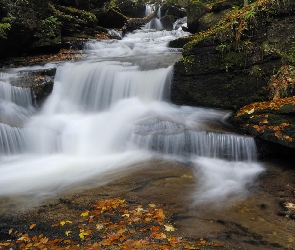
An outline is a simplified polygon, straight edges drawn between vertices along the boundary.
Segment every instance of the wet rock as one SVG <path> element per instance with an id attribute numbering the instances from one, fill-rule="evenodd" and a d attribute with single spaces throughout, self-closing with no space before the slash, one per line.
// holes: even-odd
<path id="1" fill-rule="evenodd" d="M 199 32 L 199 19 L 205 15 L 206 13 L 210 11 L 210 9 L 203 4 L 199 2 L 190 2 L 187 8 L 187 24 L 189 32 L 194 33 Z"/>
<path id="2" fill-rule="evenodd" d="M 22 76 L 11 80 L 11 85 L 16 86 L 28 88 L 30 88 L 32 92 L 33 98 L 33 103 L 38 107 L 42 106 L 43 103 L 46 99 L 51 93 L 53 89 L 54 81 L 54 77 L 56 72 L 56 68 L 51 68 L 53 69 L 44 69 L 32 71 L 27 72 L 26 74 L 22 74 Z"/>
<path id="3" fill-rule="evenodd" d="M 286 98 L 280 98 L 272 100 L 272 101 L 256 103 L 248 105 L 240 109 L 235 116 L 230 119 L 240 130 L 257 138 L 270 143 L 266 143 L 266 147 L 273 153 L 286 155 L 292 152 L 292 148 L 295 148 L 295 121 L 294 117 L 295 107 L 295 102 L 294 97 L 290 97 Z M 274 146 L 279 144 L 283 147 Z M 275 145 L 271 144 L 275 142 Z"/>
<path id="4" fill-rule="evenodd" d="M 168 46 L 172 48 L 181 48 L 186 44 L 192 40 L 193 38 L 189 36 L 185 37 L 183 37 L 170 41 Z"/>
<path id="5" fill-rule="evenodd" d="M 269 100 L 269 91 L 268 87 L 270 78 L 277 69 L 281 67 L 284 62 L 283 54 L 289 53 L 294 36 L 290 34 L 295 32 L 293 23 L 295 18 L 294 13 L 290 11 L 288 15 L 284 15 L 286 6 L 280 8 L 275 5 L 271 5 L 268 12 L 276 11 L 277 15 L 273 16 L 271 21 L 266 22 L 265 13 L 256 13 L 255 21 L 256 25 L 249 21 L 248 28 L 243 31 L 234 30 L 239 28 L 225 25 L 214 30 L 203 37 L 195 35 L 190 42 L 185 45 L 183 51 L 183 59 L 175 65 L 174 72 L 174 76 L 171 89 L 172 101 L 178 104 L 215 107 L 231 109 L 236 109 L 253 102 Z M 279 24 L 280 28 L 280 50 L 274 49 L 276 43 L 273 37 L 276 36 L 274 31 Z M 289 3 L 290 10 L 292 10 L 294 3 Z M 244 15 L 249 15 L 246 9 Z M 195 8 L 200 11 L 200 6 Z"/>

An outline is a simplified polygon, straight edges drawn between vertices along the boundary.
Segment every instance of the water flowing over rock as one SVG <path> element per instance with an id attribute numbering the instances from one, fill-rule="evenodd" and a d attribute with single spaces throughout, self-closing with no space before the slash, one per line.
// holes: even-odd
<path id="1" fill-rule="evenodd" d="M 180 50 L 167 47 L 169 41 L 189 34 L 180 29 L 169 31 L 161 31 L 142 29 L 129 34 L 121 40 L 100 41 L 91 40 L 85 44 L 83 51 L 88 56 L 83 60 L 58 64 L 52 93 L 43 104 L 39 112 L 28 116 L 21 126 L 9 126 L 3 123 L 0 128 L 2 143 L 0 163 L 0 195 L 29 194 L 40 196 L 53 194 L 74 186 L 87 182 L 97 186 L 116 176 L 119 170 L 135 167 L 148 160 L 155 159 L 180 162 L 193 165 L 197 171 L 207 175 L 204 166 L 209 166 L 213 173 L 224 166 L 234 173 L 229 176 L 223 175 L 215 186 L 211 183 L 209 189 L 204 183 L 204 187 L 208 192 L 215 189 L 225 179 L 234 184 L 225 186 L 222 197 L 216 193 L 206 200 L 201 197 L 202 202 L 212 201 L 218 196 L 223 200 L 229 195 L 241 195 L 246 193 L 246 188 L 264 168 L 256 160 L 256 148 L 253 138 L 239 135 L 229 132 L 225 121 L 229 114 L 225 111 L 174 105 L 169 102 L 171 81 L 174 63 L 180 59 Z M 243 168 L 243 176 L 237 173 Z M 200 196 L 196 194 L 195 201 L 199 200 Z M 22 93 L 26 93 L 26 89 L 20 89 Z"/>

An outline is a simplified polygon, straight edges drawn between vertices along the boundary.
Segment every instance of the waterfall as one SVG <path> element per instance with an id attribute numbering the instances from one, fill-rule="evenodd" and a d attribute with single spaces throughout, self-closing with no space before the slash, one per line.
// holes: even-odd
<path id="1" fill-rule="evenodd" d="M 26 141 L 25 134 L 20 128 L 12 127 L 9 126 L 5 124 L 0 124 L 0 155 L 3 154 L 9 155 L 12 154 L 20 153 L 24 150 Z"/>
<path id="2" fill-rule="evenodd" d="M 13 102 L 18 105 L 20 106 L 27 107 L 32 105 L 32 99 L 31 92 L 29 88 L 24 88 L 11 86 L 9 83 L 0 81 L 0 100 L 8 102 Z"/>
<path id="3" fill-rule="evenodd" d="M 32 103 L 32 99 L 31 90 L 28 88 L 23 88 L 19 87 L 11 86 L 9 82 L 0 81 L 0 146 L 0 154 L 4 153 L 9 154 L 19 153 L 24 147 L 23 139 L 23 135 L 19 127 L 22 127 L 26 120 L 35 113 L 35 110 Z M 11 77 L 11 73 L 7 75 Z M 6 80 L 10 78 L 8 76 Z"/>
<path id="4" fill-rule="evenodd" d="M 162 18 L 161 13 L 161 6 L 160 5 L 157 12 L 157 16 L 160 20 L 161 16 Z"/>
<path id="5" fill-rule="evenodd" d="M 52 96 L 52 100 L 45 108 L 46 111 L 55 112 L 64 112 L 69 113 L 77 111 L 94 111 L 105 110 L 115 103 L 123 99 L 135 97 L 139 98 L 143 101 L 148 102 L 155 100 L 162 100 L 164 95 L 165 85 L 169 84 L 172 71 L 172 67 L 145 71 L 140 71 L 139 68 L 128 63 L 108 62 L 84 62 L 86 63 L 73 65 L 68 63 L 58 70 L 55 80 L 55 88 Z M 55 97 L 63 101 L 52 101 Z"/>
<path id="6" fill-rule="evenodd" d="M 181 58 L 179 51 L 167 48 L 168 41 L 189 34 L 181 30 L 161 31 L 142 29 L 127 35 L 121 40 L 89 41 L 84 45 L 84 51 L 88 56 L 82 61 L 60 63 L 57 68 L 53 91 L 37 115 L 32 108 L 31 90 L 12 86 L 7 82 L 0 82 L 0 195 L 20 194 L 47 195 L 58 193 L 65 189 L 95 180 L 93 185 L 100 185 L 106 182 L 110 175 L 114 176 L 121 170 L 154 159 L 184 162 L 193 166 L 196 170 L 196 178 L 204 176 L 203 181 L 218 172 L 215 183 L 205 181 L 199 189 L 208 194 L 209 199 L 222 198 L 245 191 L 248 184 L 253 182 L 255 178 L 263 169 L 256 159 L 256 148 L 253 138 L 226 132 L 223 125 L 227 111 L 193 107 L 179 107 L 168 102 L 173 64 Z M 222 182 L 235 184 L 225 186 L 223 196 L 214 191 Z M 193 199 L 202 201 L 207 199 L 199 194 Z M 147 14 L 152 10 L 152 6 L 147 6 Z"/>
<path id="7" fill-rule="evenodd" d="M 133 140 L 139 145 L 143 147 L 155 150 L 164 154 L 171 154 L 186 158 L 190 155 L 215 158 L 225 159 L 231 161 L 245 161 L 252 162 L 256 160 L 256 147 L 252 138 L 230 134 L 217 133 L 201 131 L 200 132 L 192 131 L 184 131 L 178 134 L 177 131 L 182 129 L 175 124 L 175 128 L 167 128 L 168 132 L 162 131 L 155 133 L 153 129 L 151 134 L 141 134 L 146 132 L 145 131 L 133 135 Z M 167 125 L 167 122 L 160 122 L 163 124 Z M 170 123 L 168 127 L 171 127 Z"/>
<path id="8" fill-rule="evenodd" d="M 182 17 L 184 18 L 180 18 L 175 21 L 173 25 L 173 30 L 180 28 L 178 27 L 183 27 L 183 26 L 187 27 L 187 17 Z"/>
<path id="9" fill-rule="evenodd" d="M 145 12 L 145 16 L 148 16 L 155 11 L 155 6 L 150 4 L 147 4 L 146 7 Z"/>

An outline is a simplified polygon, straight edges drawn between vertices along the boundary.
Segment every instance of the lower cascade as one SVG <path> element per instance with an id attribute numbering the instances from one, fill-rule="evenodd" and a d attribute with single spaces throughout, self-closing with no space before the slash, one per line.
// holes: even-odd
<path id="1" fill-rule="evenodd" d="M 248 185 L 252 183 L 263 168 L 257 161 L 255 143 L 253 138 L 226 132 L 224 128 L 224 121 L 229 114 L 225 111 L 185 106 L 181 107 L 169 103 L 169 93 L 174 63 L 181 58 L 180 50 L 167 48 L 168 41 L 188 34 L 180 29 L 169 31 L 150 30 L 151 24 L 142 29 L 127 35 L 121 40 L 97 41 L 89 41 L 84 46 L 85 59 L 74 62 L 58 63 L 53 91 L 38 113 L 32 105 L 32 94 L 29 89 L 14 87 L 5 79 L 0 84 L 0 196 L 25 194 L 26 195 L 43 196 L 58 193 L 65 189 L 95 179 L 95 185 L 103 185 L 107 180 L 107 176 L 120 170 L 152 160 L 177 161 L 193 165 L 196 171 L 196 178 L 200 178 L 198 189 L 193 195 L 195 203 L 219 200 L 246 193 Z"/>

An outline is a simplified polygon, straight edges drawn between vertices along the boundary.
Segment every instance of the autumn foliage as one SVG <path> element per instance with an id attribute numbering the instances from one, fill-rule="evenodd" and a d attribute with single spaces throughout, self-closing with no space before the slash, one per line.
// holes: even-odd
<path id="1" fill-rule="evenodd" d="M 91 209 L 81 213 L 79 218 L 74 221 L 67 220 L 57 221 L 52 223 L 51 227 L 57 231 L 62 232 L 63 237 L 51 238 L 44 233 L 37 235 L 33 232 L 38 228 L 38 222 L 28 225 L 28 232 L 19 232 L 17 229 L 11 228 L 8 233 L 12 236 L 16 236 L 17 240 L 0 242 L 0 250 L 13 248 L 27 249 L 111 249 L 123 249 L 127 250 L 136 249 L 199 249 L 198 246 L 202 246 L 221 247 L 223 245 L 216 243 L 209 243 L 205 240 L 201 238 L 195 241 L 183 238 L 176 234 L 176 229 L 168 220 L 162 208 L 150 203 L 146 206 L 140 205 L 128 204 L 125 200 L 119 199 L 110 199 L 97 202 Z"/>

